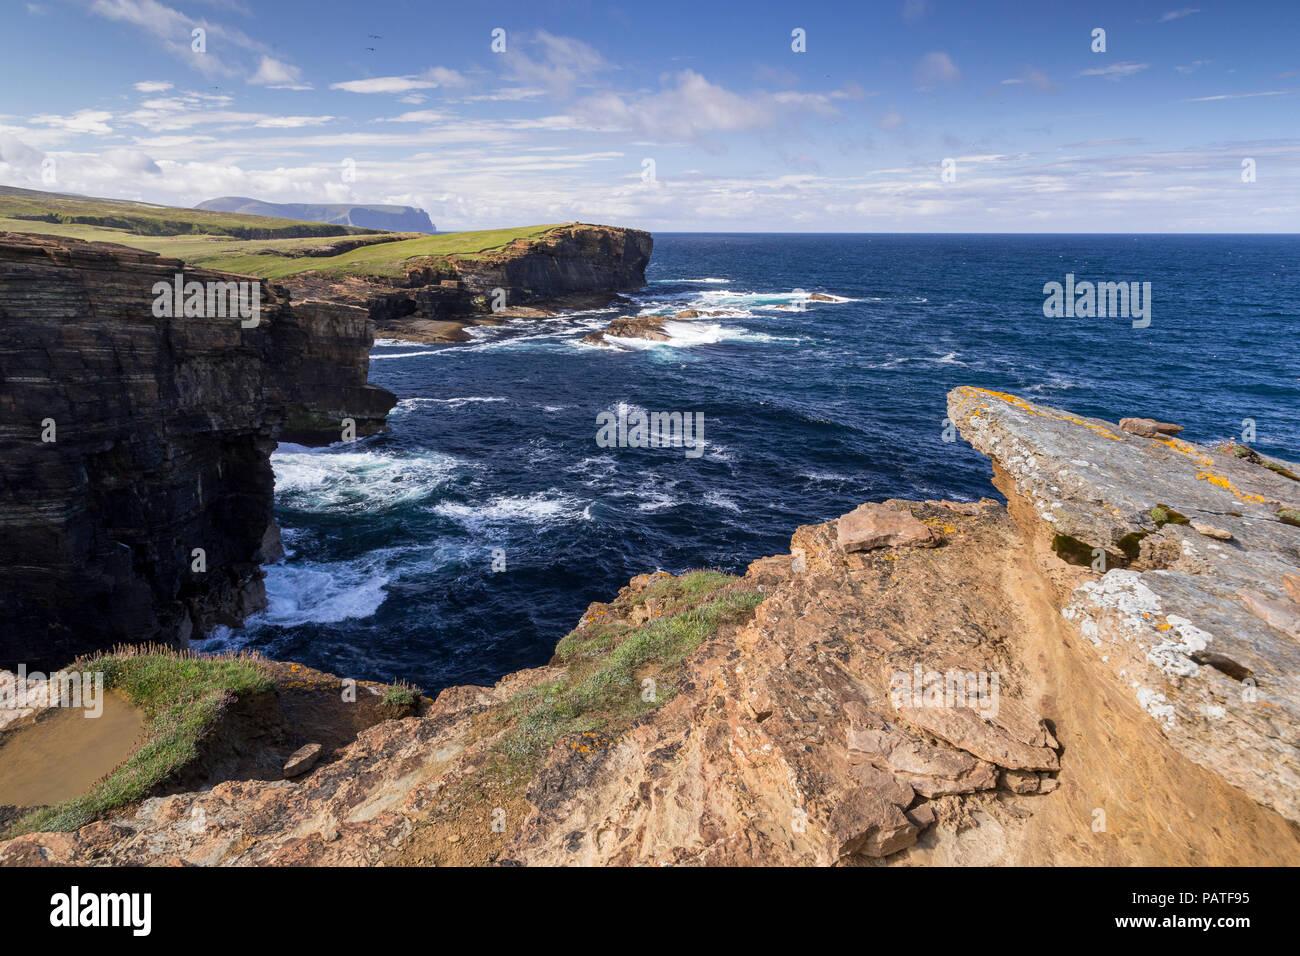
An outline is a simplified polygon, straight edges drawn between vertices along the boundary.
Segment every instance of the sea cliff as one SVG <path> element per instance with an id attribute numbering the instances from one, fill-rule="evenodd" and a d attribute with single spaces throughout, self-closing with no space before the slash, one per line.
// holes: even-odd
<path id="1" fill-rule="evenodd" d="M 344 438 L 344 419 L 352 420 L 357 438 L 382 429 L 395 396 L 366 382 L 373 329 L 365 310 L 337 303 L 291 300 L 285 289 L 262 282 L 257 325 L 227 317 L 157 317 L 154 285 L 184 273 L 186 281 L 223 282 L 240 278 L 188 267 L 181 261 L 116 245 L 0 232 L 0 514 L 0 611 L 6 620 L 0 666 L 58 667 L 79 654 L 127 641 L 181 645 L 218 623 L 235 624 L 265 604 L 260 564 L 278 556 L 278 535 L 271 513 L 275 483 L 268 458 L 278 439 L 323 445 Z"/>

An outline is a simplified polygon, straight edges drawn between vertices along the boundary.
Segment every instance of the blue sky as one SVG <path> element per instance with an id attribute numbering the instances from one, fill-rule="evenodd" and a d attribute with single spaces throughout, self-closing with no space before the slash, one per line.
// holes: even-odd
<path id="1" fill-rule="evenodd" d="M 4 0 L 0 64 L 0 183 L 180 205 L 231 193 L 275 201 L 403 203 L 425 207 L 441 230 L 580 219 L 660 230 L 918 232 L 1296 232 L 1300 220 L 1300 2 L 1028 3 L 921 0 L 875 3 L 552 2 L 459 4 L 320 0 Z M 1095 28 L 1105 29 L 1105 52 L 1093 52 Z M 505 52 L 493 52 L 493 30 L 504 30 Z M 806 51 L 792 50 L 795 29 L 804 30 Z M 205 30 L 205 51 L 193 50 L 195 28 Z M 1254 163 L 1255 182 L 1242 182 L 1244 160 Z"/>

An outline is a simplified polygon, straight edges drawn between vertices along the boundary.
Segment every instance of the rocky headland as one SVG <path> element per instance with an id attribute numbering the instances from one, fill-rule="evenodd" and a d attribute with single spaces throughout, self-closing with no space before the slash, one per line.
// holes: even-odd
<path id="1" fill-rule="evenodd" d="M 292 779 L 221 776 L 214 785 L 155 795 L 72 832 L 30 833 L 0 844 L 0 864 L 888 864 L 1294 864 L 1300 861 L 1300 558 L 1297 469 L 1242 447 L 1207 448 L 1156 432 L 1152 437 L 1003 394 L 965 386 L 949 394 L 949 415 L 966 440 L 988 456 L 1005 503 L 889 500 L 793 532 L 789 553 L 757 559 L 740 578 L 709 572 L 640 575 L 608 602 L 592 604 L 546 666 L 509 675 L 491 687 L 448 687 L 409 718 L 377 722 Z"/>
<path id="2" fill-rule="evenodd" d="M 0 610 L 6 622 L 0 666 L 57 667 L 90 650 L 150 641 L 179 646 L 218 623 L 235 624 L 265 604 L 260 565 L 279 556 L 279 537 L 272 516 L 274 480 L 268 457 L 279 440 L 322 445 L 345 438 L 345 418 L 359 438 L 383 429 L 394 395 L 366 381 L 374 327 L 366 311 L 343 303 L 294 299 L 282 287 L 262 282 L 260 316 L 255 325 L 237 318 L 156 317 L 154 285 L 183 273 L 187 282 L 227 282 L 241 277 L 187 268 L 182 261 L 117 245 L 0 232 L 0 451 L 4 461 L 0 485 Z"/>
<path id="3" fill-rule="evenodd" d="M 469 338 L 464 329 L 477 324 L 495 324 L 511 318 L 532 318 L 574 308 L 599 308 L 621 299 L 620 293 L 635 291 L 645 285 L 645 271 L 653 249 L 653 237 L 647 232 L 619 227 L 575 223 L 550 228 L 542 236 L 517 239 L 502 248 L 474 256 L 456 255 L 433 259 L 411 259 L 400 276 L 345 276 L 311 273 L 294 276 L 288 283 L 301 294 L 367 308 L 379 336 L 428 343 L 462 342 Z"/>

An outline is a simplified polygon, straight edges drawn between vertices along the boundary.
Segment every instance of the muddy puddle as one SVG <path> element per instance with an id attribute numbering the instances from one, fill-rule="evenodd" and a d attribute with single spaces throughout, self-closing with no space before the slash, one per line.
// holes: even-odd
<path id="1" fill-rule="evenodd" d="M 8 734 L 0 745 L 0 805 L 31 807 L 53 804 L 87 793 L 95 783 L 121 763 L 143 739 L 145 727 L 142 715 L 119 694 L 108 692 L 104 697 L 102 716 L 87 719 L 81 709 L 58 708 L 35 724 Z"/>

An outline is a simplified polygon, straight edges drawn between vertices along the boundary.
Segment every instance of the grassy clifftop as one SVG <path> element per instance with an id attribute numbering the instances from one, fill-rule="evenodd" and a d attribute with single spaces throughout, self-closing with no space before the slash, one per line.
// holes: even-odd
<path id="1" fill-rule="evenodd" d="M 414 260 L 444 259 L 451 256 L 471 260 L 504 248 L 518 239 L 539 239 L 560 226 L 552 224 L 439 234 L 391 233 L 328 224 L 110 200 L 0 187 L 0 231 L 61 236 L 85 240 L 117 243 L 184 260 L 195 266 L 273 279 L 308 273 L 330 276 L 403 276 Z"/>

